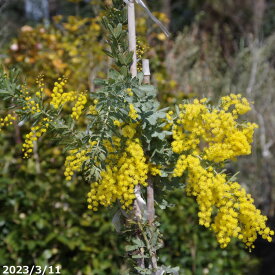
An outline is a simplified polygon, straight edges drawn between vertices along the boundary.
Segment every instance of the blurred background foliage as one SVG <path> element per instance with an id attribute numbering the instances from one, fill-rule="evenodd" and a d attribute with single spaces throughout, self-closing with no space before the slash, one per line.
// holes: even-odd
<path id="1" fill-rule="evenodd" d="M 255 103 L 249 118 L 260 125 L 255 138 L 253 154 L 230 166 L 232 173 L 239 171 L 240 182 L 253 194 L 257 204 L 270 219 L 270 224 L 274 229 L 275 213 L 275 173 L 273 168 L 275 164 L 275 93 L 275 5 L 273 0 L 203 0 L 166 0 L 154 1 L 148 0 L 147 4 L 170 29 L 172 35 L 168 40 L 147 17 L 143 10 L 138 9 L 137 23 L 139 56 L 151 59 L 152 83 L 158 86 L 160 99 L 163 105 L 174 103 L 183 98 L 210 96 L 215 100 L 218 96 L 234 92 L 241 93 Z M 62 264 L 62 274 L 128 274 L 123 248 L 125 243 L 123 235 L 116 233 L 111 223 L 113 213 L 107 210 L 92 214 L 86 210 L 86 194 L 89 187 L 78 177 L 71 183 L 64 182 L 62 148 L 57 148 L 52 140 L 40 142 L 33 159 L 21 160 L 20 144 L 24 135 L 24 126 L 8 129 L 0 134 L 0 229 L 0 265 L 51 265 Z M 56 78 L 63 75 L 69 78 L 69 89 L 94 91 L 93 79 L 106 76 L 110 60 L 102 53 L 105 47 L 104 36 L 100 23 L 100 18 L 104 12 L 103 7 L 111 4 L 111 0 L 0 0 L 0 7 L 0 63 L 7 69 L 15 66 L 21 69 L 23 77 L 31 87 L 40 73 L 44 74 L 49 94 Z M 275 243 L 257 243 L 255 251 L 249 254 L 237 242 L 221 251 L 212 234 L 198 225 L 196 204 L 180 190 L 167 195 L 167 201 L 176 206 L 158 210 L 165 247 L 161 251 L 160 260 L 167 265 L 181 266 L 181 274 L 230 274 L 275 274 L 273 263 L 275 255 Z M 4 115 L 3 105 L 0 101 L 0 116 Z"/>

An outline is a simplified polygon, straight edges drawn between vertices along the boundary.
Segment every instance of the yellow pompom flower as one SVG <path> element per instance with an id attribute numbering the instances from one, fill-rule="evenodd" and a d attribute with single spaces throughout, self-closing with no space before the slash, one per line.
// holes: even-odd
<path id="1" fill-rule="evenodd" d="M 78 120 L 80 116 L 81 115 L 86 103 L 87 103 L 87 99 L 86 95 L 84 95 L 83 93 L 78 96 L 75 106 L 72 109 L 72 113 L 71 117 L 76 120 Z"/>
<path id="2" fill-rule="evenodd" d="M 131 125 L 127 125 L 122 128 L 122 134 L 124 137 L 133 138 L 136 133 L 135 127 L 137 126 L 134 124 L 129 124 Z"/>
<path id="3" fill-rule="evenodd" d="M 75 149 L 69 151 L 69 155 L 66 157 L 65 166 L 65 170 L 64 174 L 66 178 L 67 181 L 71 180 L 75 172 L 79 172 L 81 169 L 83 162 L 84 162 L 89 159 L 88 158 L 86 155 L 87 154 L 87 150 L 81 150 Z"/>
<path id="4" fill-rule="evenodd" d="M 161 175 L 161 171 L 160 167 L 161 169 L 160 165 L 150 164 L 149 165 L 149 170 L 150 174 L 154 176 Z"/>
<path id="5" fill-rule="evenodd" d="M 40 97 L 42 96 L 41 91 L 35 93 L 36 97 L 32 95 L 30 91 L 29 92 L 25 86 L 22 86 L 21 91 L 20 97 L 24 100 L 24 106 L 21 108 L 25 111 L 29 111 L 32 114 L 40 113 L 41 111 L 40 105 L 37 98 L 38 96 Z M 39 83 L 39 87 L 42 87 L 41 84 L 42 86 L 41 82 L 37 82 Z M 43 88 L 39 88 L 42 90 L 43 92 Z"/>
<path id="6" fill-rule="evenodd" d="M 13 123 L 16 119 L 16 117 L 10 114 L 9 114 L 3 118 L 0 118 L 0 131 L 0 133 L 2 129 L 1 128 L 5 127 L 6 126 L 12 125 Z"/>
<path id="7" fill-rule="evenodd" d="M 113 123 L 115 126 L 120 127 L 121 127 L 123 123 L 122 123 L 118 120 L 114 120 Z"/>
<path id="8" fill-rule="evenodd" d="M 94 105 L 93 105 L 89 106 L 89 108 L 87 114 L 95 115 L 99 114 L 98 113 L 96 109 L 96 106 Z"/>
<path id="9" fill-rule="evenodd" d="M 54 108 L 57 109 L 62 105 L 63 105 L 68 102 L 73 102 L 79 99 L 79 106 L 76 106 L 77 108 L 79 107 L 81 108 L 80 112 L 82 111 L 81 106 L 83 105 L 83 101 L 85 102 L 84 96 L 81 94 L 79 97 L 77 93 L 73 91 L 67 92 L 65 92 L 65 86 L 67 82 L 67 80 L 65 79 L 57 79 L 59 80 L 54 83 L 54 87 L 53 90 L 51 94 L 51 103 Z M 73 118 L 77 117 L 77 115 L 79 111 L 80 110 L 76 109 L 76 111 L 72 116 Z"/>
<path id="10" fill-rule="evenodd" d="M 133 92 L 131 88 L 127 88 L 126 91 L 130 96 L 133 96 Z"/>
<path id="11" fill-rule="evenodd" d="M 84 162 L 88 160 L 90 158 L 86 155 L 91 152 L 92 148 L 97 144 L 97 141 L 90 141 L 89 144 L 89 148 L 87 149 L 74 149 L 69 151 L 65 161 L 65 170 L 64 174 L 66 178 L 66 180 L 70 181 L 75 172 L 77 172 L 81 171 L 82 166 Z"/>
<path id="12" fill-rule="evenodd" d="M 129 107 L 130 111 L 129 112 L 129 117 L 133 119 L 134 120 L 136 120 L 138 117 L 137 111 L 135 109 L 133 104 L 130 104 Z"/>
<path id="13" fill-rule="evenodd" d="M 24 154 L 24 158 L 28 158 L 33 151 L 34 146 L 34 142 L 36 142 L 47 130 L 49 126 L 50 119 L 48 118 L 44 118 L 35 126 L 31 127 L 31 131 L 25 136 L 25 141 L 23 145 L 22 151 Z"/>

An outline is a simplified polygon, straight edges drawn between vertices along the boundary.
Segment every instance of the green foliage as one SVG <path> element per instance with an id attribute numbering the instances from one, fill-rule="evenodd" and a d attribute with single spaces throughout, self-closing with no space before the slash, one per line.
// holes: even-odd
<path id="1" fill-rule="evenodd" d="M 18 94 L 20 90 L 19 77 L 19 71 L 15 69 L 12 69 L 7 75 L 4 71 L 3 68 L 0 68 L 0 76 L 1 74 L 0 81 L 0 88 L 1 86 L 0 93 L 0 97 L 1 99 L 9 102 L 10 103 L 11 103 L 13 98 L 15 99 Z"/>

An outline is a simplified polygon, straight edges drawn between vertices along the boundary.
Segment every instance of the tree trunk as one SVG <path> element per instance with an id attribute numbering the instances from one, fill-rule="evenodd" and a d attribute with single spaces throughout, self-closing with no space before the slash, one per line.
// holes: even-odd
<path id="1" fill-rule="evenodd" d="M 170 23 L 171 19 L 171 0 L 162 0 L 162 12 L 166 15 L 169 20 Z M 170 26 L 165 26 L 169 29 L 168 27 Z"/>
<path id="2" fill-rule="evenodd" d="M 253 20 L 254 30 L 255 38 L 258 38 L 260 33 L 260 32 L 263 22 L 264 15 L 266 7 L 266 0 L 253 0 L 253 10 L 254 16 Z"/>

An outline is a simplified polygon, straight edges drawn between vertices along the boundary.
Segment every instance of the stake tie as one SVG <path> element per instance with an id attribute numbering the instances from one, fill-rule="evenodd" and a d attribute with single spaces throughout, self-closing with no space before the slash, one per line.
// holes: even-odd
<path id="1" fill-rule="evenodd" d="M 151 19 L 158 25 L 167 37 L 171 36 L 170 35 L 169 31 L 167 29 L 161 21 L 156 18 L 145 4 L 142 0 L 135 0 L 135 2 L 143 8 Z M 130 0 L 122 0 L 128 5 L 130 2 Z"/>

